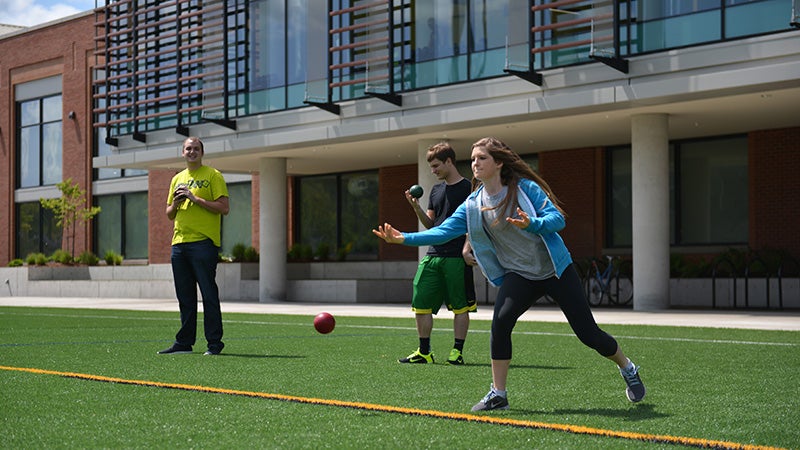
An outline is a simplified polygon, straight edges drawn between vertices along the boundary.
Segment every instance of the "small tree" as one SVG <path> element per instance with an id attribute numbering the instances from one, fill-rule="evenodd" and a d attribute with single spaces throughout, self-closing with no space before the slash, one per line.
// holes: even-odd
<path id="1" fill-rule="evenodd" d="M 101 207 L 86 207 L 86 200 L 85 195 L 86 191 L 80 188 L 77 182 L 73 184 L 71 178 L 57 184 L 58 189 L 62 192 L 62 196 L 58 198 L 47 199 L 41 198 L 40 202 L 43 207 L 52 211 L 57 219 L 57 225 L 68 231 L 68 235 L 72 256 L 75 252 L 75 242 L 76 224 L 78 220 L 85 223 L 90 221 L 101 211 Z"/>

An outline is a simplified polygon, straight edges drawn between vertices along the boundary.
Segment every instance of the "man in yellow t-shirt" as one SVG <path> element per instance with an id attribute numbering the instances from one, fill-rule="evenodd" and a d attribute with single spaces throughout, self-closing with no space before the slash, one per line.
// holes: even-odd
<path id="1" fill-rule="evenodd" d="M 208 344 L 205 355 L 219 355 L 225 345 L 222 341 L 223 330 L 218 288 L 215 280 L 220 241 L 221 216 L 229 214 L 229 206 L 227 186 L 221 173 L 212 167 L 203 165 L 202 160 L 204 149 L 202 141 L 196 137 L 189 137 L 184 141 L 182 153 L 187 167 L 172 178 L 166 206 L 167 217 L 174 222 L 171 261 L 177 298 L 179 303 L 181 327 L 177 333 L 173 345 L 158 354 L 191 353 L 196 340 L 197 322 L 197 293 L 198 285 L 202 296 L 204 311 L 204 332 Z"/>

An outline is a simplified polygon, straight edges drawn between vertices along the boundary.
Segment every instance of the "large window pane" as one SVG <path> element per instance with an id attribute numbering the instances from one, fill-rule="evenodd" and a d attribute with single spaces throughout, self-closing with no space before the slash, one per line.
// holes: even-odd
<path id="1" fill-rule="evenodd" d="M 645 1 L 638 1 L 637 3 L 640 10 L 639 17 L 644 20 L 648 20 L 690 14 L 719 8 L 720 4 L 720 0 L 695 0 L 691 1 L 681 0 L 649 0 Z"/>
<path id="2" fill-rule="evenodd" d="M 17 131 L 19 138 L 16 150 L 18 179 L 17 186 L 22 188 L 56 184 L 62 180 L 63 153 L 62 148 L 62 95 L 57 95 L 17 103 L 20 126 Z"/>
<path id="3" fill-rule="evenodd" d="M 371 231 L 378 219 L 378 174 L 374 172 L 342 175 L 340 184 L 342 204 L 341 211 L 341 237 L 339 245 L 344 246 L 351 244 L 353 256 L 362 255 L 377 255 L 379 241 L 375 239 Z"/>
<path id="4" fill-rule="evenodd" d="M 125 205 L 124 226 L 125 234 L 123 238 L 125 243 L 124 252 L 125 259 L 145 259 L 148 255 L 148 203 L 147 192 L 125 194 L 124 201 Z"/>
<path id="5" fill-rule="evenodd" d="M 40 128 L 37 126 L 30 126 L 20 130 L 19 157 L 19 179 L 18 181 L 19 187 L 32 187 L 41 185 L 39 176 L 40 172 L 40 141 Z"/>
<path id="6" fill-rule="evenodd" d="M 61 248 L 62 240 L 62 232 L 61 227 L 57 226 L 55 217 L 51 211 L 43 208 L 39 202 L 17 203 L 16 232 L 16 258 L 24 258 L 31 253 L 42 253 L 49 255 Z"/>
<path id="7" fill-rule="evenodd" d="M 415 16 L 414 20 L 415 24 L 416 60 L 414 86 L 421 87 L 467 80 L 467 29 L 468 21 L 466 0 L 455 0 L 451 2 L 421 2 L 416 4 Z"/>
<path id="8" fill-rule="evenodd" d="M 747 1 L 737 0 L 726 0 L 727 5 L 725 12 L 725 28 L 726 38 L 730 38 L 757 34 L 780 30 L 789 28 L 788 19 L 789 13 L 792 9 L 792 0 Z"/>
<path id="9" fill-rule="evenodd" d="M 250 43 L 251 47 L 250 56 L 250 83 L 252 90 L 256 91 L 269 88 L 282 87 L 286 86 L 286 73 L 285 69 L 286 53 L 286 15 L 284 2 L 260 0 L 250 4 L 250 14 L 252 19 L 261 25 L 251 28 Z"/>
<path id="10" fill-rule="evenodd" d="M 638 24 L 637 34 L 640 40 L 638 44 L 639 50 L 645 52 L 678 47 L 719 40 L 722 38 L 721 21 L 721 13 L 718 9 L 710 11 L 687 15 L 673 17 L 661 20 L 643 22 Z"/>
<path id="11" fill-rule="evenodd" d="M 299 243 L 311 246 L 315 249 L 319 244 L 324 243 L 334 247 L 336 243 L 337 193 L 336 175 L 305 177 L 300 179 L 299 194 L 300 218 Z"/>
<path id="12" fill-rule="evenodd" d="M 307 50 L 306 41 L 308 34 L 305 29 L 308 19 L 308 9 L 306 0 L 289 0 L 288 15 L 288 25 L 286 42 L 288 50 L 286 56 L 286 67 L 288 74 L 288 84 L 292 85 L 303 84 L 306 80 L 306 72 Z M 279 63 L 283 66 L 283 60 Z"/>
<path id="13" fill-rule="evenodd" d="M 42 131 L 42 185 L 53 185 L 62 181 L 62 126 L 61 122 L 43 124 Z"/>
<path id="14" fill-rule="evenodd" d="M 378 242 L 371 238 L 371 230 L 378 219 L 378 171 L 369 171 L 336 175 L 305 177 L 298 179 L 299 217 L 299 238 L 296 243 L 310 245 L 315 252 L 320 244 L 329 246 L 332 253 L 341 248 L 352 246 L 348 259 L 376 259 L 378 250 Z"/>
<path id="15" fill-rule="evenodd" d="M 221 251 L 223 254 L 230 255 L 235 244 L 242 244 L 249 248 L 252 244 L 252 192 L 251 183 L 237 183 L 228 185 L 228 189 L 230 208 L 230 213 L 222 218 L 221 239 Z"/>
<path id="16" fill-rule="evenodd" d="M 470 67 L 470 78 L 478 78 L 502 74 L 502 71 L 506 64 L 506 48 L 509 32 L 506 28 L 497 26 L 499 24 L 508 22 L 509 7 L 507 0 L 488 2 L 481 0 L 470 0 L 471 7 L 470 14 L 470 27 L 472 39 L 472 51 Z"/>
<path id="17" fill-rule="evenodd" d="M 680 244 L 739 244 L 748 242 L 748 204 L 747 143 L 746 138 L 742 137 L 680 144 L 679 158 L 680 170 Z"/>
<path id="18" fill-rule="evenodd" d="M 61 121 L 63 113 L 62 102 L 62 96 L 58 95 L 58 96 L 49 97 L 42 99 L 42 122 L 50 122 Z"/>
<path id="19" fill-rule="evenodd" d="M 122 233 L 121 229 L 122 205 L 122 197 L 114 195 L 96 197 L 96 204 L 101 208 L 101 212 L 95 216 L 95 253 L 102 257 L 106 252 L 111 251 L 122 254 Z"/>
<path id="20" fill-rule="evenodd" d="M 36 124 L 40 123 L 40 104 L 39 100 L 31 100 L 33 101 L 20 102 L 20 125 L 24 127 L 29 125 Z"/>
<path id="21" fill-rule="evenodd" d="M 23 258 L 29 254 L 39 252 L 40 230 L 40 205 L 36 203 L 25 203 L 17 205 L 16 230 L 17 230 L 16 243 L 16 257 Z"/>
<path id="22" fill-rule="evenodd" d="M 630 247 L 632 243 L 632 174 L 631 170 L 632 164 L 630 147 L 622 147 L 609 149 L 609 167 L 608 171 L 609 177 L 608 181 L 609 185 L 608 205 L 607 246 L 612 247 Z"/>
<path id="23" fill-rule="evenodd" d="M 144 259 L 148 257 L 148 200 L 146 192 L 130 193 L 132 194 L 100 196 L 95 198 L 96 205 L 101 207 L 101 212 L 94 218 L 95 230 L 95 253 L 101 257 L 109 250 L 122 255 L 127 259 Z"/>

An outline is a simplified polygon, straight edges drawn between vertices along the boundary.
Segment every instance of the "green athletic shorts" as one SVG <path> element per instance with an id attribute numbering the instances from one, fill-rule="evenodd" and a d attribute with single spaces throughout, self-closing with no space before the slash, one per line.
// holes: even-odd
<path id="1" fill-rule="evenodd" d="M 455 314 L 477 311 L 477 307 L 472 270 L 461 257 L 442 257 L 425 255 L 419 264 L 414 280 L 413 288 L 412 309 L 416 314 L 437 314 L 442 304 Z"/>

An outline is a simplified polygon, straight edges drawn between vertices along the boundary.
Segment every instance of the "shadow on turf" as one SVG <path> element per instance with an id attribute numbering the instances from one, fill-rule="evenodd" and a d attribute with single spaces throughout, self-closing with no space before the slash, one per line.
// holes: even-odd
<path id="1" fill-rule="evenodd" d="M 635 407 L 613 408 L 555 409 L 549 411 L 541 410 L 536 411 L 530 410 L 514 410 L 517 412 L 523 412 L 532 414 L 555 415 L 559 416 L 570 415 L 601 416 L 612 418 L 626 419 L 632 421 L 637 421 L 668 417 L 668 415 L 655 410 L 653 405 L 645 403 L 638 403 Z"/>
<path id="2" fill-rule="evenodd" d="M 230 353 L 224 352 L 214 357 L 226 357 L 249 358 L 264 358 L 287 359 L 302 359 L 306 358 L 305 356 L 289 355 L 281 355 L 259 354 L 250 354 Z"/>

